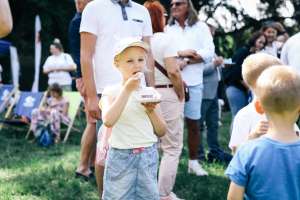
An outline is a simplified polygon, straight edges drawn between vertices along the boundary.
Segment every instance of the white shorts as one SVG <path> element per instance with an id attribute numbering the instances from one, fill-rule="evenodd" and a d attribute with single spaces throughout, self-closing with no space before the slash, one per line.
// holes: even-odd
<path id="1" fill-rule="evenodd" d="M 201 117 L 201 107 L 203 92 L 203 84 L 199 84 L 201 85 L 192 86 L 188 86 L 189 90 L 189 101 L 185 103 L 184 108 L 184 116 L 187 118 L 194 120 L 199 120 Z"/>

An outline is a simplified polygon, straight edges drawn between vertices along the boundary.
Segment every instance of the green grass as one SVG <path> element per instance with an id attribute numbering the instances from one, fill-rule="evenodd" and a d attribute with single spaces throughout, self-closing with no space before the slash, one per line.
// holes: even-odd
<path id="1" fill-rule="evenodd" d="M 81 134 L 76 133 L 72 133 L 67 144 L 61 144 L 48 148 L 44 148 L 40 147 L 35 144 L 24 139 L 26 131 L 16 131 L 6 127 L 0 132 L 0 200 L 97 200 L 96 182 L 84 182 L 74 178 L 74 172 L 78 162 L 80 146 L 79 146 Z M 204 168 L 211 174 L 207 177 L 199 177 L 187 174 L 187 156 L 188 150 L 186 144 L 183 150 L 178 173 L 174 190 L 178 196 L 187 200 L 219 200 L 226 199 L 226 196 L 229 182 L 224 175 L 225 166 L 217 163 L 209 164 L 205 163 Z M 229 113 L 225 113 L 223 119 L 223 125 L 220 129 L 220 143 L 225 150 L 229 151 L 227 146 L 229 135 L 229 129 L 230 117 Z"/>

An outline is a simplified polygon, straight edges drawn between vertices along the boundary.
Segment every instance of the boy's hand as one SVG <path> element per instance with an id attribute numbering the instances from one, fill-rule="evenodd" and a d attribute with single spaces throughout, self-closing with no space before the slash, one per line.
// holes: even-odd
<path id="1" fill-rule="evenodd" d="M 257 138 L 267 133 L 269 127 L 269 123 L 266 121 L 260 121 L 257 125 L 254 131 L 250 133 L 250 136 L 249 134 L 248 139 L 251 139 L 249 140 Z"/>
<path id="2" fill-rule="evenodd" d="M 142 103 L 142 104 L 146 109 L 146 113 L 150 113 L 153 112 L 156 106 L 159 102 L 150 102 L 148 103 Z"/>
<path id="3" fill-rule="evenodd" d="M 126 81 L 125 85 L 125 89 L 129 91 L 130 92 L 134 91 L 134 90 L 138 89 L 138 88 L 140 85 L 141 80 L 141 76 L 140 73 L 137 73 L 133 75 Z"/>

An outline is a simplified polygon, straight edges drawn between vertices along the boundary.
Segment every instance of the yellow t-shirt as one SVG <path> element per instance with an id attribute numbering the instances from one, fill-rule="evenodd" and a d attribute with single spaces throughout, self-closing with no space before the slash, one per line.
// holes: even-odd
<path id="1" fill-rule="evenodd" d="M 143 107 L 139 101 L 138 103 L 136 96 L 136 92 L 132 92 L 131 96 L 130 96 L 126 105 L 120 117 L 112 129 L 112 134 L 109 140 L 110 146 L 114 148 L 123 149 L 129 149 L 152 146 L 153 144 L 157 142 L 157 138 L 155 134 L 154 135 L 154 130 L 150 120 L 147 114 L 146 114 L 144 106 Z M 102 104 L 101 102 L 106 100 L 104 99 L 108 97 L 113 98 L 117 97 L 121 90 L 122 86 L 118 85 L 119 86 L 113 86 L 105 88 L 102 94 L 100 102 L 100 106 Z"/>

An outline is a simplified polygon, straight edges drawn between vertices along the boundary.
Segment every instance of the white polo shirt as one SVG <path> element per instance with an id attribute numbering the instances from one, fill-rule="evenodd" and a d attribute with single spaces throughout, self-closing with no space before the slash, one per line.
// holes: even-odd
<path id="1" fill-rule="evenodd" d="M 114 3 L 110 0 L 94 0 L 87 5 L 82 14 L 82 19 L 80 28 L 80 32 L 87 32 L 96 35 L 97 37 L 93 62 L 94 64 L 94 74 L 97 93 L 100 94 L 106 86 L 117 84 L 121 82 L 121 74 L 113 65 L 113 52 L 116 42 L 123 38 L 130 37 L 140 37 L 140 38 L 152 35 L 152 29 L 150 15 L 145 7 L 130 0 L 131 7 L 125 7 L 128 19 L 124 21 L 123 17 L 121 7 L 118 3 Z"/>
<path id="2" fill-rule="evenodd" d="M 283 63 L 292 67 L 300 73 L 300 52 L 299 54 L 300 48 L 300 32 L 287 39 L 289 40 L 284 44 L 281 54 L 281 59 Z"/>
<path id="3" fill-rule="evenodd" d="M 169 24 L 166 28 L 166 33 L 172 35 L 176 39 L 179 46 L 179 51 L 182 50 L 192 49 L 197 51 L 198 54 L 201 55 L 205 62 L 209 62 L 213 58 L 215 53 L 214 50 L 214 45 L 212 36 L 207 25 L 199 20 L 195 25 L 191 26 L 186 25 L 184 29 L 179 25 L 177 21 L 175 21 L 175 24 L 171 26 Z M 182 71 L 182 76 L 184 80 L 188 86 L 193 86 L 198 85 L 203 83 L 203 73 L 204 63 L 199 63 L 195 64 L 191 64 L 185 67 Z"/>

